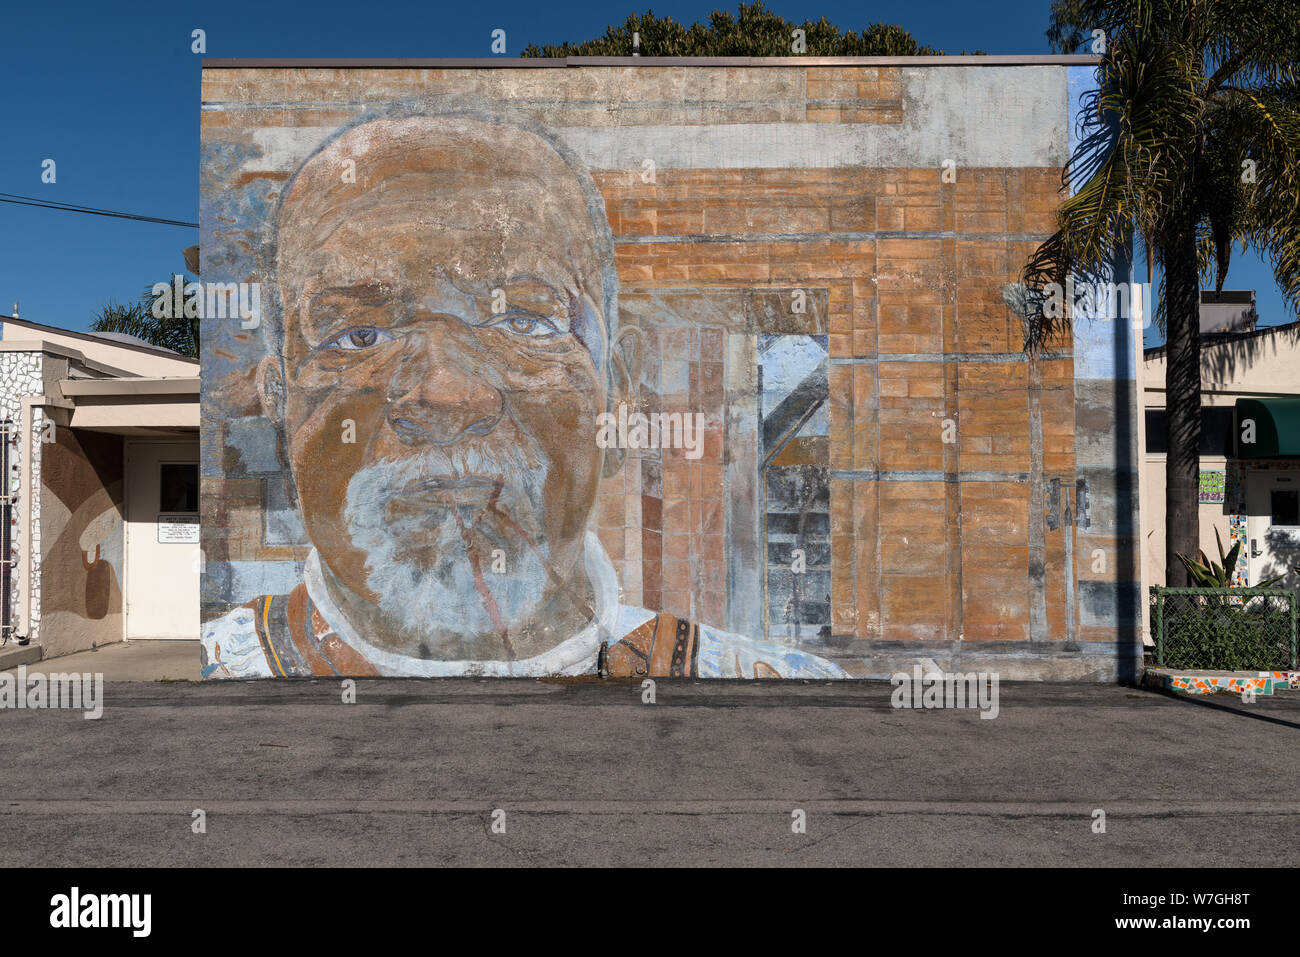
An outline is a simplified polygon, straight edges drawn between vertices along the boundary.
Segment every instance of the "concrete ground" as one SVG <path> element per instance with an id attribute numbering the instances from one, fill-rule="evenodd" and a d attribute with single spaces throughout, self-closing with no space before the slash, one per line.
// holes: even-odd
<path id="1" fill-rule="evenodd" d="M 1300 731 L 1300 692 L 1244 702 L 1237 698 L 1179 699 L 1124 687 L 1003 683 L 999 717 L 982 721 L 974 711 L 894 710 L 886 683 L 659 682 L 653 706 L 635 683 L 477 680 L 359 680 L 354 704 L 344 704 L 339 681 L 191 683 L 109 681 L 101 720 L 72 711 L 2 710 L 0 716 L 7 770 L 0 788 L 0 865 L 486 864 L 1023 865 L 1290 865 L 1300 838 L 1296 745 Z M 129 670 L 136 649 L 114 647 L 41 663 L 49 671 L 74 669 L 73 658 Z M 791 831 L 793 810 L 806 815 L 806 834 Z M 206 834 L 192 832 L 197 809 L 206 813 Z M 1094 810 L 1105 811 L 1105 833 L 1094 833 Z M 504 834 L 493 831 L 494 810 L 504 811 Z M 183 672 L 168 664 L 153 669 L 174 678 Z"/>
<path id="2" fill-rule="evenodd" d="M 50 672 L 103 673 L 105 682 L 132 681 L 187 680 L 196 681 L 200 679 L 199 644 L 198 640 L 170 639 L 139 639 L 132 641 L 102 645 L 95 649 L 36 661 L 22 660 L 29 671 Z M 0 657 L 0 672 L 14 673 L 20 661 L 16 658 L 12 663 Z"/>

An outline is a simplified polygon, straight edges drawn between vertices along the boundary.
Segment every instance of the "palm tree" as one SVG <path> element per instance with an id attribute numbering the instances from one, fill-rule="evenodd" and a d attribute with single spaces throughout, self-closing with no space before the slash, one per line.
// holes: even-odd
<path id="1" fill-rule="evenodd" d="M 91 323 L 91 330 L 98 332 L 111 332 L 128 334 L 159 347 L 169 349 L 191 358 L 197 358 L 199 350 L 199 320 L 194 317 L 185 317 L 183 309 L 154 309 L 157 300 L 150 287 L 145 290 L 137 302 L 123 305 L 112 300 L 104 304 Z M 177 278 L 184 284 L 189 281 L 173 273 L 167 284 L 174 288 Z M 160 318 L 157 312 L 171 313 Z"/>
<path id="2" fill-rule="evenodd" d="M 1103 30 L 1105 47 L 1097 74 L 1097 86 L 1084 103 L 1080 145 L 1068 163 L 1064 178 L 1078 188 L 1059 208 L 1058 231 L 1036 251 L 1024 271 L 1026 347 L 1031 353 L 1067 329 L 1070 314 L 1042 308 L 1047 282 L 1063 283 L 1066 275 L 1100 279 L 1140 241 L 1148 262 L 1161 266 L 1164 284 L 1155 318 L 1167 336 L 1166 570 L 1169 584 L 1180 565 L 1177 554 L 1196 555 L 1200 550 L 1197 496 L 1201 421 L 1199 294 L 1202 278 L 1214 275 L 1215 289 L 1221 291 L 1235 242 L 1268 256 L 1289 308 L 1300 308 L 1300 0 L 1054 0 L 1048 37 L 1056 51 L 1071 52 Z"/>

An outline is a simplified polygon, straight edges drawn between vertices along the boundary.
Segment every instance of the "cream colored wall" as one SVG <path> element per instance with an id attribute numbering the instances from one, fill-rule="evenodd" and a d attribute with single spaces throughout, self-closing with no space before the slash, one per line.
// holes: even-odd
<path id="1" fill-rule="evenodd" d="M 127 432 L 142 428 L 198 428 L 200 420 L 200 382 L 197 376 L 192 377 L 95 379 L 63 380 L 59 383 L 59 392 L 75 401 L 76 406 L 71 415 L 71 427 Z"/>
<path id="2" fill-rule="evenodd" d="M 80 353 L 88 360 L 117 368 L 134 375 L 156 377 L 197 376 L 199 365 L 197 361 L 178 356 L 174 358 L 104 341 L 67 334 L 47 327 L 36 327 L 0 317 L 0 337 L 6 343 L 43 342 Z"/>
<path id="3" fill-rule="evenodd" d="M 1202 343 L 1201 380 L 1205 403 L 1211 405 L 1233 405 L 1237 394 L 1244 393 L 1270 395 L 1285 394 L 1300 394 L 1300 323 L 1287 328 L 1249 339 L 1223 343 Z M 1166 366 L 1165 357 L 1161 355 L 1144 361 L 1143 379 L 1149 406 L 1163 407 Z M 1229 395 L 1215 395 L 1219 392 L 1234 393 Z"/>
<path id="4" fill-rule="evenodd" d="M 1164 523 L 1165 513 L 1165 455 L 1143 455 L 1145 486 L 1149 493 L 1142 503 L 1141 518 L 1143 579 L 1144 586 L 1166 584 Z M 1232 546 L 1229 535 L 1229 516 L 1225 513 L 1223 504 L 1201 504 L 1199 508 L 1200 528 L 1200 546 L 1208 556 L 1217 561 L 1215 534 L 1216 528 L 1226 550 Z M 1201 471 L 1226 471 L 1226 458 L 1220 457 L 1202 456 L 1200 466 Z"/>
<path id="5" fill-rule="evenodd" d="M 1300 395 L 1300 323 L 1295 325 L 1249 339 L 1202 345 L 1202 403 L 1213 406 L 1234 406 L 1238 397 L 1254 395 Z M 1143 496 L 1141 503 L 1142 556 L 1144 585 L 1165 584 L 1164 524 L 1165 512 L 1165 455 L 1145 455 L 1145 445 L 1142 454 Z M 1143 408 L 1166 408 L 1165 384 L 1166 362 L 1163 355 L 1143 360 Z M 1217 560 L 1215 533 L 1217 527 L 1227 549 L 1229 520 L 1221 505 L 1200 505 L 1201 549 Z M 1223 456 L 1202 456 L 1200 467 L 1203 471 L 1226 470 Z"/>
<path id="6" fill-rule="evenodd" d="M 136 398 L 121 397 L 79 398 L 71 415 L 70 426 L 80 428 L 126 432 L 136 428 L 198 428 L 200 423 L 200 403 L 197 394 L 175 397 L 160 396 Z"/>
<path id="7" fill-rule="evenodd" d="M 1165 465 L 1163 457 L 1141 455 L 1143 484 L 1143 496 L 1140 506 L 1142 572 L 1143 590 L 1153 585 L 1165 585 L 1164 548 L 1163 530 L 1165 510 L 1163 470 Z"/>

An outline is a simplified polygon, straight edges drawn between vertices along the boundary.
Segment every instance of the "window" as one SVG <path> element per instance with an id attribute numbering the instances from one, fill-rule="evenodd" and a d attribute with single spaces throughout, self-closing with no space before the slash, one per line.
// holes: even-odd
<path id="1" fill-rule="evenodd" d="M 1276 526 L 1300 526 L 1300 489 L 1274 489 L 1271 493 L 1271 525 Z"/>
<path id="2" fill-rule="evenodd" d="M 199 476 L 197 463 L 162 463 L 160 467 L 160 500 L 159 511 L 166 513 L 198 513 Z"/>
<path id="3" fill-rule="evenodd" d="M 1201 410 L 1202 418 L 1202 428 L 1199 455 L 1220 455 L 1234 458 L 1234 406 L 1203 406 Z M 1166 409 L 1146 409 L 1145 413 L 1146 425 L 1146 453 L 1151 454 L 1167 454 Z"/>

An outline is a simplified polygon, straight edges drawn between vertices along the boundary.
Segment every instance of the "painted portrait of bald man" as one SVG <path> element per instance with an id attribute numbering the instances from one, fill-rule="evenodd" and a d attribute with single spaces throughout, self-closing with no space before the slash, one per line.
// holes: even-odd
<path id="1" fill-rule="evenodd" d="M 275 276 L 281 303 L 261 324 L 266 347 L 255 378 L 263 412 L 276 431 L 310 546 L 301 584 L 287 594 L 259 596 L 202 626 L 204 677 L 328 676 L 580 675 L 606 667 L 611 674 L 692 677 L 845 677 L 838 665 L 790 646 L 753 640 L 653 609 L 623 605 L 617 572 L 591 527 L 600 482 L 623 467 L 623 452 L 595 442 L 597 416 L 635 398 L 643 341 L 636 327 L 620 325 L 612 238 L 600 195 L 580 162 L 546 132 L 478 113 L 370 117 L 340 130 L 304 162 L 281 192 L 275 227 Z"/>

